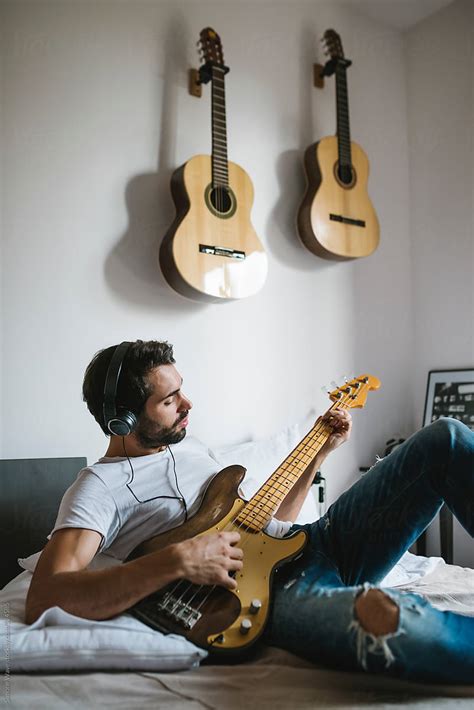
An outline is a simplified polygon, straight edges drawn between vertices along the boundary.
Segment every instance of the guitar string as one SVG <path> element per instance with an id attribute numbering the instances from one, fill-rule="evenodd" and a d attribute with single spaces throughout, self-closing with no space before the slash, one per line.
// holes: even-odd
<path id="1" fill-rule="evenodd" d="M 223 531 L 230 531 L 231 531 L 233 527 L 243 531 L 242 535 L 246 535 L 246 540 L 240 543 L 240 547 L 243 551 L 246 546 L 246 542 L 248 543 L 253 536 L 259 532 L 262 532 L 263 527 L 256 533 L 244 528 L 249 526 L 245 526 L 244 522 L 241 522 L 240 525 L 236 525 L 239 515 L 234 520 L 227 522 L 228 530 L 224 526 Z M 196 611 L 199 611 L 212 593 L 213 593 L 217 585 L 214 585 L 210 587 L 208 592 L 200 604 L 196 609 Z M 337 405 L 346 404 L 341 401 L 336 402 L 329 408 L 328 412 L 335 408 Z M 326 440 L 328 439 L 332 432 L 329 432 Z M 317 453 L 321 447 L 316 450 L 315 456 Z M 306 468 L 301 472 L 301 476 L 304 472 Z M 245 512 L 245 505 L 243 509 Z M 197 595 L 195 594 L 192 598 L 193 598 Z M 202 587 L 207 585 L 201 585 Z M 308 448 L 307 446 L 303 448 Z M 259 490 L 261 491 L 263 487 Z M 316 429 L 316 427 L 313 428 Z M 288 493 L 288 491 L 285 492 Z"/>
<path id="2" fill-rule="evenodd" d="M 193 583 L 189 583 L 188 580 L 180 580 L 169 593 L 169 595 L 173 596 L 181 585 L 182 584 L 188 582 L 188 586 L 182 591 L 181 596 L 176 599 L 175 603 L 170 612 L 172 614 L 183 600 L 184 595 L 194 586 L 198 587 L 197 588 L 193 595 L 186 601 L 186 605 L 189 605 L 195 598 L 203 588 L 208 588 L 208 592 L 204 597 L 195 611 L 199 611 L 218 585 L 194 585 Z M 238 522 L 240 513 L 245 510 L 245 504 L 242 509 L 233 520 L 229 521 L 223 529 L 223 531 L 232 531 L 233 528 L 237 528 L 237 530 L 241 530 L 243 537 L 245 534 L 245 539 L 240 543 L 240 547 L 243 551 L 252 537 L 257 533 L 249 531 L 244 521 Z M 332 434 L 325 431 L 324 423 L 320 420 L 299 444 L 293 451 L 301 454 L 301 452 L 297 452 L 298 447 L 309 437 L 310 442 L 313 443 L 312 440 L 316 434 L 316 443 L 320 444 L 318 437 L 322 434 L 326 441 L 330 435 Z M 344 396 L 332 404 L 327 413 L 338 407 L 342 407 L 348 409 L 350 404 L 350 390 L 347 394 L 347 403 L 345 400 Z M 275 474 L 272 475 L 259 490 L 253 498 L 255 498 L 264 488 Z M 321 445 L 316 450 L 311 460 L 313 460 L 325 442 L 324 440 Z M 283 466 L 289 457 L 288 456 L 280 467 L 284 472 Z M 311 447 L 307 444 L 302 448 L 306 450 Z M 290 491 L 285 491 L 285 495 Z M 278 486 L 281 484 L 275 482 Z M 293 452 L 291 452 L 289 456 L 291 456 Z M 260 531 L 263 530 L 263 525 Z M 303 474 L 303 471 L 299 473 Z M 271 513 L 272 511 L 267 511 Z"/>
<path id="3" fill-rule="evenodd" d="M 170 592 L 173 596 L 180 586 L 184 583 L 188 582 L 188 586 L 182 591 L 181 596 L 177 598 L 170 612 L 173 613 L 182 601 L 184 596 L 193 586 L 197 587 L 195 593 L 187 600 L 186 604 L 189 605 L 203 588 L 207 588 L 209 585 L 195 585 L 187 580 L 180 580 Z M 242 511 L 241 510 L 233 520 L 229 521 L 223 529 L 223 531 L 230 531 L 234 528 L 242 530 L 242 534 L 247 538 L 241 542 L 240 546 L 243 551 L 246 547 L 246 542 L 249 542 L 255 533 L 248 530 L 244 521 L 237 525 L 239 516 Z M 324 428 L 323 422 L 318 422 L 315 426 L 302 441 L 310 437 L 310 442 L 316 433 L 318 437 L 322 433 L 328 433 L 320 430 Z M 198 611 L 213 592 L 218 585 L 211 585 L 207 594 L 196 609 Z M 328 410 L 328 412 L 337 407 L 346 404 L 343 400 L 337 400 Z M 259 490 L 256 495 L 261 491 L 270 480 L 274 474 L 272 475 Z M 313 459 L 321 447 L 320 445 L 313 456 Z M 325 439 L 327 440 L 332 432 L 329 432 Z M 293 450 L 296 451 L 302 442 Z M 307 445 L 302 448 L 308 448 Z M 289 491 L 285 491 L 285 497 L 287 492 Z M 319 431 L 316 430 L 319 426 Z"/>
<path id="4" fill-rule="evenodd" d="M 246 523 L 245 518 L 243 520 L 240 514 L 245 513 L 245 506 L 239 511 L 234 519 L 228 522 L 222 531 L 231 531 L 234 529 L 240 530 L 242 536 L 239 547 L 244 551 L 251 539 L 254 539 L 254 535 L 262 531 L 269 520 L 260 521 L 261 526 L 261 530 L 257 531 L 251 531 Z M 202 589 L 207 589 L 207 593 L 203 598 L 200 603 L 194 610 L 198 613 L 202 607 L 214 591 L 218 585 L 194 585 L 191 583 L 183 591 L 180 597 L 176 601 L 171 611 L 173 612 L 183 599 L 186 593 L 194 586 L 196 587 L 194 594 L 186 600 L 186 605 L 190 605 Z M 258 513 L 266 512 L 272 515 L 273 509 L 265 510 L 268 506 L 268 501 Z M 313 459 L 324 443 L 324 439 L 321 443 L 317 438 L 316 443 L 322 445 L 317 447 L 313 456 Z M 281 486 L 281 482 L 276 481 L 271 488 L 278 490 Z M 259 490 L 256 495 L 264 492 L 264 488 L 268 484 L 268 480 Z M 285 498 L 288 490 L 284 489 L 279 491 L 283 493 Z M 285 471 L 282 464 L 277 470 Z M 324 435 L 324 432 L 319 432 L 317 436 Z M 253 523 L 258 522 L 254 517 Z M 305 449 L 311 448 L 308 444 Z"/>
<path id="5" fill-rule="evenodd" d="M 208 589 L 208 591 L 195 611 L 199 611 L 218 585 L 195 585 L 185 580 L 180 580 L 171 591 L 170 594 L 174 595 L 179 587 L 184 583 L 188 582 L 188 586 L 182 591 L 181 596 L 177 598 L 174 605 L 171 610 L 172 614 L 183 600 L 186 593 L 195 586 L 196 588 L 194 594 L 184 603 L 189 606 L 202 589 Z M 248 526 L 245 525 L 245 520 L 238 523 L 239 516 L 242 511 L 239 511 L 239 513 L 233 520 L 229 521 L 223 529 L 223 531 L 231 531 L 234 527 L 243 532 L 244 539 L 240 544 L 241 549 L 245 549 L 248 543 L 255 533 L 248 530 Z M 321 428 L 324 430 L 323 422 L 319 422 L 314 428 L 302 441 L 310 437 L 310 442 L 316 433 L 316 440 L 322 433 L 323 435 L 327 432 L 321 432 Z M 330 407 L 328 411 L 337 406 L 345 403 L 339 400 Z M 268 482 L 259 489 L 259 493 L 263 489 Z M 320 445 L 313 456 L 321 449 Z M 293 450 L 296 451 L 302 442 Z M 329 431 L 326 441 L 330 435 Z M 307 449 L 307 445 L 302 448 Z M 284 491 L 286 496 L 287 491 Z M 322 443 L 317 441 L 318 444 Z M 273 511 L 267 511 L 271 513 Z"/>

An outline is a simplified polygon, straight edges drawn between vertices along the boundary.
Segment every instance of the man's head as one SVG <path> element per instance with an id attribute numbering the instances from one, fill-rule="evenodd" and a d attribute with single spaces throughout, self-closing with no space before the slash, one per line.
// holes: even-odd
<path id="1" fill-rule="evenodd" d="M 181 392 L 182 379 L 174 366 L 173 348 L 168 342 L 138 341 L 131 342 L 124 355 L 117 385 L 117 394 L 115 400 L 115 407 L 118 411 L 122 408 L 132 411 L 139 423 L 133 434 L 142 449 L 151 449 L 180 441 L 186 434 L 187 415 L 192 404 Z M 83 397 L 90 411 L 106 435 L 110 435 L 103 413 L 105 383 L 111 359 L 118 346 L 112 346 L 97 353 L 86 369 L 83 386 Z"/>

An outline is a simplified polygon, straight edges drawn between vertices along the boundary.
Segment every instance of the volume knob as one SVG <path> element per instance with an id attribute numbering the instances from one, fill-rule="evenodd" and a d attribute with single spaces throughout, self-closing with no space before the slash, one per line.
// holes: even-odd
<path id="1" fill-rule="evenodd" d="M 252 623 L 248 618 L 247 620 L 246 618 L 242 620 L 240 627 L 240 633 L 244 635 L 248 633 L 252 627 Z"/>
<path id="2" fill-rule="evenodd" d="M 260 610 L 262 606 L 262 602 L 258 599 L 253 599 L 250 604 L 249 611 L 252 614 L 257 614 Z"/>

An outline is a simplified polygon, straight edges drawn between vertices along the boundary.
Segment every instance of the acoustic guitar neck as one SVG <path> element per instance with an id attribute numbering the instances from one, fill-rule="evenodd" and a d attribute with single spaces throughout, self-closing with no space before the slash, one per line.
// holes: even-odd
<path id="1" fill-rule="evenodd" d="M 345 184 L 349 184 L 352 179 L 352 166 L 351 145 L 349 115 L 348 93 L 347 84 L 347 69 L 351 62 L 345 59 L 338 59 L 335 72 L 336 78 L 336 101 L 337 133 L 339 174 L 341 181 Z"/>
<path id="2" fill-rule="evenodd" d="M 212 76 L 212 93 L 211 104 L 212 126 L 212 183 L 214 188 L 227 188 L 229 185 L 229 172 L 228 167 L 227 144 L 226 108 L 225 93 L 225 68 L 221 66 L 212 66 L 211 70 Z"/>

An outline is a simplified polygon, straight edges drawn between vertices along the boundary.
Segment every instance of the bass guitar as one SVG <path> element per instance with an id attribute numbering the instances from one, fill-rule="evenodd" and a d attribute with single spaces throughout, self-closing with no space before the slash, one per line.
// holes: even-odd
<path id="1" fill-rule="evenodd" d="M 379 221 L 367 192 L 369 165 L 366 154 L 361 147 L 350 139 L 348 99 L 346 70 L 352 62 L 345 58 L 340 37 L 334 30 L 327 30 L 324 35 L 325 51 L 330 57 L 323 70 L 323 76 L 329 76 L 335 72 L 336 80 L 336 97 L 337 131 L 335 136 L 326 137 L 309 147 L 305 153 L 305 168 L 307 180 L 307 190 L 297 215 L 298 233 L 304 245 L 313 253 L 326 259 L 343 260 L 368 256 L 377 248 L 379 241 Z"/>
<path id="2" fill-rule="evenodd" d="M 331 434 L 331 428 L 319 419 L 314 426 L 248 502 L 239 497 L 238 488 L 245 475 L 245 468 L 237 465 L 226 467 L 211 480 L 198 512 L 182 525 L 154 537 L 138 546 L 128 558 L 133 559 L 192 537 L 222 531 L 238 531 L 241 536 L 239 546 L 244 550 L 244 564 L 242 570 L 234 574 L 238 587 L 234 592 L 219 586 L 197 585 L 185 580 L 172 583 L 145 598 L 132 607 L 129 612 L 149 626 L 164 632 L 182 635 L 195 644 L 218 654 L 234 654 L 249 648 L 263 633 L 269 614 L 272 578 L 275 570 L 284 563 L 294 559 L 302 552 L 307 540 L 306 532 L 300 531 L 279 540 L 265 533 L 264 529 L 289 492 L 298 481 Z M 371 375 L 363 375 L 348 382 L 343 387 L 333 390 L 329 395 L 333 403 L 328 411 L 336 407 L 347 409 L 364 406 L 368 391 L 380 388 L 380 381 Z"/>
<path id="3" fill-rule="evenodd" d="M 161 243 L 159 259 L 162 272 L 169 285 L 180 294 L 194 300 L 216 302 L 247 297 L 257 293 L 263 286 L 267 273 L 267 257 L 250 221 L 250 213 L 253 201 L 253 185 L 247 173 L 238 165 L 228 160 L 225 90 L 225 76 L 229 69 L 225 66 L 220 38 L 212 28 L 204 28 L 200 35 L 203 64 L 199 72 L 199 83 L 212 83 L 212 155 L 196 155 L 174 172 L 171 179 L 171 190 L 176 209 L 176 218 Z"/>

